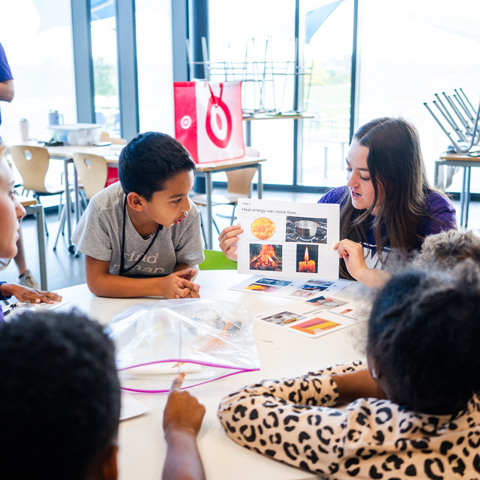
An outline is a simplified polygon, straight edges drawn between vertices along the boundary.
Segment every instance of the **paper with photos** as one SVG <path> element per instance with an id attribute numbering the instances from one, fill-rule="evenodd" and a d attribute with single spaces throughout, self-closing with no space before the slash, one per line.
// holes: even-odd
<path id="1" fill-rule="evenodd" d="M 271 295 L 281 297 L 290 298 L 301 301 L 306 301 L 322 293 L 331 296 L 342 290 L 350 284 L 350 281 L 341 279 L 337 280 L 326 280 L 307 277 L 308 278 L 271 278 L 267 275 L 263 276 L 253 276 L 231 287 L 230 290 L 246 292 L 264 295 Z"/>
<path id="2" fill-rule="evenodd" d="M 256 315 L 256 319 L 298 334 L 311 338 L 315 338 L 355 324 L 365 320 L 365 318 L 359 316 L 357 308 L 353 303 L 340 299 L 332 297 L 321 296 L 314 302 L 296 302 L 269 310 Z"/>
<path id="3" fill-rule="evenodd" d="M 247 199 L 240 199 L 237 210 L 238 214 L 238 222 L 244 230 L 237 244 L 238 272 L 277 277 L 295 277 L 327 279 L 339 279 L 339 258 L 333 247 L 339 240 L 339 205 L 331 204 L 300 203 Z"/>

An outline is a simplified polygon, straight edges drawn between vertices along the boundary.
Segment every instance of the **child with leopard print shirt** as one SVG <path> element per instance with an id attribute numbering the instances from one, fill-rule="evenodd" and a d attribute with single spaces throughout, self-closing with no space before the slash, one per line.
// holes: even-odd
<path id="1" fill-rule="evenodd" d="M 293 379 L 267 380 L 232 393 L 221 401 L 218 414 L 228 436 L 246 448 L 285 463 L 319 474 L 330 479 L 400 479 L 417 478 L 437 480 L 480 479 L 480 402 L 477 397 L 480 390 L 480 360 L 477 345 L 480 334 L 480 268 L 468 259 L 448 273 L 413 270 L 394 276 L 377 295 L 370 315 L 367 348 L 367 364 L 360 362 L 328 368 Z M 350 402 L 344 411 L 334 407 L 344 402 Z"/>

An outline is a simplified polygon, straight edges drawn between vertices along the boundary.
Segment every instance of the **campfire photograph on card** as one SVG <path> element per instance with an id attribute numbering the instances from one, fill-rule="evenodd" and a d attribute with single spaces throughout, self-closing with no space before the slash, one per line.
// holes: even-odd
<path id="1" fill-rule="evenodd" d="M 349 302 L 331 297 L 325 296 L 321 296 L 307 300 L 307 303 L 310 303 L 314 305 L 321 306 L 325 309 L 328 310 L 342 306 L 348 304 Z"/>
<path id="2" fill-rule="evenodd" d="M 280 326 L 287 325 L 297 322 L 306 318 L 306 316 L 293 313 L 288 311 L 284 311 L 276 314 L 261 318 L 261 320 Z"/>
<path id="3" fill-rule="evenodd" d="M 314 273 L 318 273 L 318 245 L 300 245 L 300 244 L 296 246 L 296 272 L 301 273 L 306 273 L 310 274 Z"/>
<path id="4" fill-rule="evenodd" d="M 250 264 L 250 270 L 258 270 L 278 272 L 282 272 L 282 245 L 260 244 L 250 244 L 250 254 L 249 258 Z"/>
<path id="5" fill-rule="evenodd" d="M 285 240 L 286 242 L 305 243 L 320 243 L 327 244 L 327 218 L 314 218 L 308 217 L 286 216 L 286 233 Z"/>
<path id="6" fill-rule="evenodd" d="M 245 287 L 244 289 L 250 291 L 258 292 L 263 293 L 273 293 L 279 290 L 282 287 L 278 287 L 256 283 L 252 283 L 252 284 Z"/>
<path id="7" fill-rule="evenodd" d="M 342 325 L 333 321 L 318 317 L 291 327 L 289 328 L 311 335 L 318 335 Z"/>

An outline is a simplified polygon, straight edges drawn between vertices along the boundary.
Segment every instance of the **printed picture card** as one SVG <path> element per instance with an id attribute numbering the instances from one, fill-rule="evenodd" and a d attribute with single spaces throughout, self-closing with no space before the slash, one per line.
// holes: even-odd
<path id="1" fill-rule="evenodd" d="M 249 199 L 240 199 L 237 210 L 238 214 L 238 222 L 244 230 L 237 245 L 238 273 L 250 273 L 259 275 L 265 272 L 270 277 L 302 277 L 306 279 L 338 279 L 339 271 L 339 257 L 333 246 L 339 241 L 339 205 L 326 204 L 283 202 Z"/>
<path id="2" fill-rule="evenodd" d="M 256 315 L 256 319 L 299 334 L 313 338 L 315 338 L 352 325 L 364 320 L 363 318 L 355 318 L 357 311 L 357 307 L 351 302 L 331 297 L 321 295 L 307 302 L 295 302 L 285 306 L 276 308 Z"/>
<path id="3" fill-rule="evenodd" d="M 288 298 L 293 298 L 300 301 L 307 301 L 323 292 L 331 296 L 342 290 L 352 282 L 343 279 L 335 280 L 323 280 L 311 278 L 304 279 L 294 278 L 288 279 L 272 278 L 265 276 L 253 276 L 248 279 L 230 288 L 230 290 L 261 294 L 265 294 Z"/>

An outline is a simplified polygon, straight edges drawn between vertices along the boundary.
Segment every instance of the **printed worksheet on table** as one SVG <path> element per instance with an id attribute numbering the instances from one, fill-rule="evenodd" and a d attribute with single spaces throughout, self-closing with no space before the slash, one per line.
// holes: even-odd
<path id="1" fill-rule="evenodd" d="M 308 337 L 315 338 L 352 325 L 365 320 L 357 306 L 352 302 L 333 297 L 329 297 L 324 294 L 311 299 L 306 302 L 293 302 L 288 305 L 275 308 L 257 315 L 256 319 L 270 324 Z"/>
<path id="2" fill-rule="evenodd" d="M 270 295 L 298 300 L 307 300 L 321 293 L 330 296 L 334 295 L 342 290 L 352 282 L 343 279 L 335 280 L 327 280 L 308 277 L 304 278 L 271 278 L 266 275 L 264 276 L 253 276 L 236 285 L 230 287 L 230 290 L 246 292 L 264 295 Z"/>
<path id="3" fill-rule="evenodd" d="M 339 205 L 284 202 L 249 199 L 240 199 L 238 207 L 238 221 L 245 232 L 239 237 L 237 248 L 238 272 L 279 277 L 298 277 L 318 279 L 339 279 L 339 257 L 333 247 L 339 240 Z"/>

